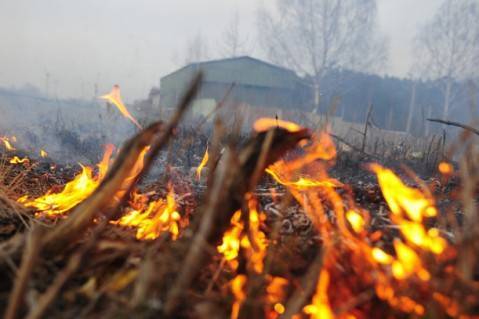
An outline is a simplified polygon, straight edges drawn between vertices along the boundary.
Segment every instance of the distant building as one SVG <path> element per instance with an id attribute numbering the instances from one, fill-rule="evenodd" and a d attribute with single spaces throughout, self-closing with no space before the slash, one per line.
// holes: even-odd
<path id="1" fill-rule="evenodd" d="M 296 110 L 309 110 L 311 99 L 310 89 L 301 78 L 296 75 L 294 71 L 247 56 L 231 58 L 190 64 L 162 78 L 160 82 L 160 104 L 162 108 L 170 109 L 176 105 L 196 72 L 200 70 L 205 74 L 201 89 L 195 102 L 194 113 L 208 113 L 218 102 L 223 100 L 233 82 L 235 86 L 228 96 L 228 105 L 246 105 L 250 108 L 254 107 Z"/>

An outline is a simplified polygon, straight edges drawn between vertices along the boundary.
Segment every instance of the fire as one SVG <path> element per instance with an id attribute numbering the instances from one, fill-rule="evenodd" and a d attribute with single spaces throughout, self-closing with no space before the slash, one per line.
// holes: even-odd
<path id="1" fill-rule="evenodd" d="M 232 309 L 230 318 L 232 319 L 236 319 L 239 317 L 239 313 L 241 306 L 245 300 L 246 298 L 245 288 L 247 281 L 247 277 L 244 275 L 238 275 L 230 282 L 231 290 L 235 298 L 235 300 L 232 306 Z"/>
<path id="2" fill-rule="evenodd" d="M 73 178 L 74 179 L 66 184 L 60 193 L 55 193 L 51 191 L 44 195 L 35 199 L 31 199 L 26 196 L 19 198 L 18 201 L 27 207 L 31 207 L 36 209 L 38 214 L 52 217 L 61 215 L 71 209 L 91 195 L 98 186 L 105 175 L 108 168 L 108 164 L 113 150 L 113 145 L 107 145 L 105 151 L 102 161 L 98 165 L 98 172 L 95 176 L 92 168 L 81 165 L 82 172 Z"/>
<path id="3" fill-rule="evenodd" d="M 208 148 L 208 146 L 205 151 L 204 155 L 199 166 L 197 167 L 196 172 L 196 176 L 198 181 L 200 181 L 201 177 L 201 173 L 203 169 L 207 163 L 209 159 Z"/>
<path id="4" fill-rule="evenodd" d="M 296 132 L 302 129 L 302 127 L 295 123 L 277 119 L 269 118 L 261 118 L 257 120 L 256 120 L 253 126 L 254 130 L 257 132 L 263 132 L 275 127 L 279 127 L 287 130 L 291 132 Z"/>
<path id="5" fill-rule="evenodd" d="M 385 169 L 376 163 L 369 166 L 377 175 L 379 183 L 385 199 L 389 207 L 395 216 L 392 216 L 394 221 L 400 225 L 400 230 L 402 234 L 409 242 L 426 250 L 428 250 L 436 254 L 441 254 L 445 249 L 447 245 L 446 241 L 440 235 L 438 230 L 434 228 L 427 230 L 422 223 L 423 219 L 436 216 L 438 211 L 435 207 L 434 200 L 419 190 L 406 186 L 402 182 L 391 170 Z"/>
<path id="6" fill-rule="evenodd" d="M 363 231 L 365 226 L 365 221 L 361 214 L 360 214 L 353 210 L 350 210 L 346 212 L 346 217 L 351 226 L 356 233 L 359 233 Z"/>
<path id="7" fill-rule="evenodd" d="M 12 145 L 10 142 L 10 139 L 8 137 L 4 136 L 5 137 L 0 137 L 0 141 L 4 144 L 4 146 L 8 151 L 12 151 L 16 150 Z M 13 135 L 12 140 L 16 141 L 16 137 L 14 136 Z"/>
<path id="8" fill-rule="evenodd" d="M 45 158 L 49 155 L 48 154 L 45 150 L 41 149 L 40 152 L 40 157 Z"/>
<path id="9" fill-rule="evenodd" d="M 315 319 L 331 319 L 335 318 L 334 314 L 330 306 L 327 292 L 330 281 L 330 276 L 327 270 L 322 270 L 318 282 L 316 292 L 312 300 L 312 304 L 308 305 L 304 308 L 304 312 L 310 315 L 310 318 Z"/>
<path id="10" fill-rule="evenodd" d="M 121 113 L 121 114 L 131 121 L 140 129 L 142 129 L 142 127 L 135 118 L 131 115 L 126 107 L 123 102 L 121 97 L 119 85 L 114 85 L 112 91 L 108 94 L 104 95 L 99 98 L 101 98 L 116 106 L 117 108 Z"/>
<path id="11" fill-rule="evenodd" d="M 236 211 L 231 219 L 231 225 L 230 229 L 225 232 L 223 236 L 222 243 L 217 247 L 217 251 L 223 255 L 223 257 L 229 264 L 232 269 L 236 270 L 238 266 L 237 258 L 239 254 L 241 239 L 241 235 L 244 227 L 241 221 L 241 211 Z"/>
<path id="12" fill-rule="evenodd" d="M 221 245 L 217 246 L 217 251 L 223 255 L 223 257 L 229 264 L 232 269 L 237 269 L 238 263 L 237 259 L 240 249 L 244 249 L 245 255 L 248 260 L 248 267 L 257 273 L 261 273 L 264 265 L 263 260 L 266 254 L 267 244 L 267 239 L 265 234 L 260 229 L 261 223 L 266 218 L 264 213 L 258 213 L 257 208 L 257 203 L 251 194 L 247 194 L 246 197 L 248 202 L 249 214 L 249 225 L 248 229 L 250 233 L 246 233 L 243 221 L 242 220 L 241 211 L 236 212 L 231 219 L 231 228 L 224 233 Z"/>
<path id="13" fill-rule="evenodd" d="M 439 162 L 438 168 L 439 172 L 444 175 L 450 175 L 454 173 L 454 168 L 452 164 L 445 162 L 441 162 L 440 164 Z"/>
<path id="14" fill-rule="evenodd" d="M 289 285 L 289 281 L 285 278 L 279 277 L 273 277 L 269 276 L 268 279 L 269 282 L 266 288 L 267 297 L 267 301 L 268 305 L 272 308 L 271 310 L 267 308 L 265 312 L 268 318 L 276 318 L 285 312 L 284 299 L 285 301 L 285 288 Z"/>
<path id="15" fill-rule="evenodd" d="M 113 223 L 122 226 L 136 228 L 136 238 L 140 240 L 152 240 L 157 238 L 162 232 L 169 232 L 174 240 L 178 239 L 180 228 L 180 224 L 181 216 L 177 210 L 177 204 L 174 197 L 174 192 L 171 186 L 170 190 L 166 198 L 166 200 L 161 198 L 155 201 L 150 202 L 145 209 L 133 210 L 128 213 Z M 139 196 L 146 196 L 144 195 L 136 194 Z"/>
<path id="16" fill-rule="evenodd" d="M 26 157 L 25 157 L 21 159 L 17 156 L 14 156 L 9 162 L 12 164 L 27 164 L 31 161 Z"/>
<path id="17" fill-rule="evenodd" d="M 404 212 L 412 221 L 418 222 L 422 222 L 424 217 L 433 217 L 437 215 L 437 211 L 434 206 L 434 202 L 432 198 L 427 198 L 421 191 L 407 186 L 390 170 L 384 168 L 377 164 L 371 164 L 370 169 L 376 173 L 384 197 L 393 213 L 398 216 L 402 216 Z"/>

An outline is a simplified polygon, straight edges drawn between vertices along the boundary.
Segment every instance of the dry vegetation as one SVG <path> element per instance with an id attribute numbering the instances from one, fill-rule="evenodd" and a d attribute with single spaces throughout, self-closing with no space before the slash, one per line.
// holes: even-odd
<path id="1" fill-rule="evenodd" d="M 373 143 L 367 148 L 363 137 L 357 143 L 338 138 L 338 151 L 329 134 L 273 119 L 255 123 L 255 132 L 246 138 L 240 138 L 240 122 L 228 128 L 217 120 L 208 150 L 208 160 L 200 178 L 179 172 L 171 164 L 159 179 L 153 181 L 145 179 L 161 149 L 167 150 L 172 163 L 178 155 L 171 140 L 182 139 L 180 149 L 197 148 L 194 141 L 206 139 L 192 130 L 187 134 L 178 130 L 179 123 L 199 85 L 198 76 L 168 123 L 154 123 L 142 130 L 124 145 L 105 175 L 101 164 L 96 171 L 64 169 L 31 161 L 27 164 L 10 164 L 14 152 L 6 152 L 0 168 L 0 225 L 2 278 L 0 288 L 0 307 L 6 318 L 293 318 L 471 318 L 479 315 L 478 213 L 476 206 L 478 173 L 476 149 L 471 142 L 457 169 L 443 162 L 440 175 L 431 171 L 440 161 L 450 157 L 443 145 L 434 143 L 419 162 L 428 168 L 429 177 L 420 179 L 407 167 L 398 165 L 414 151 L 385 152 Z M 73 192 L 78 204 L 58 214 L 61 205 L 39 209 L 37 198 L 63 192 L 65 181 L 76 180 L 80 173 L 87 174 L 86 181 L 94 186 Z M 400 177 L 379 165 L 365 165 L 373 161 L 401 168 Z M 460 139 L 467 144 L 470 137 L 466 132 Z M 361 132 L 367 137 L 367 124 Z M 106 155 L 102 164 L 109 163 Z"/>

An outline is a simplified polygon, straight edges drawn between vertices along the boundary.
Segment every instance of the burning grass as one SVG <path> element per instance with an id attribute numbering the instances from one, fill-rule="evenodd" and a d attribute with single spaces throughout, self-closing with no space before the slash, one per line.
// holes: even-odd
<path id="1" fill-rule="evenodd" d="M 407 170 L 402 175 L 377 163 L 370 163 L 364 167 L 377 181 L 357 187 L 329 174 L 336 161 L 336 147 L 327 131 L 313 132 L 293 123 L 268 119 L 258 121 L 248 140 L 240 144 L 234 139 L 225 140 L 223 127 L 218 123 L 210 144 L 194 164 L 192 174 L 181 174 L 172 170 L 155 183 L 141 182 L 159 152 L 175 134 L 181 116 L 195 92 L 194 84 L 169 123 L 155 123 L 140 132 L 122 147 L 119 154 L 113 155 L 113 148 L 108 146 L 101 162 L 95 167 L 82 166 L 80 171 L 63 185 L 50 188 L 12 187 L 13 191 L 0 193 L 1 225 L 11 224 L 14 230 L 2 237 L 2 279 L 0 304 L 6 317 L 91 318 L 105 317 L 238 318 L 471 318 L 479 316 L 478 247 L 479 232 L 475 203 L 477 180 L 474 162 L 464 160 L 458 173 L 450 163 L 441 163 L 439 178 L 424 182 Z M 6 156 L 2 166 L 2 184 L 8 187 L 27 179 L 39 162 L 18 157 L 12 144 L 2 139 Z M 447 189 L 448 181 L 460 177 L 462 185 L 456 190 Z M 26 226 L 20 227 L 15 222 L 21 215 Z M 52 177 L 59 173 L 54 170 L 43 173 Z M 458 207 L 465 215 L 458 219 Z"/>

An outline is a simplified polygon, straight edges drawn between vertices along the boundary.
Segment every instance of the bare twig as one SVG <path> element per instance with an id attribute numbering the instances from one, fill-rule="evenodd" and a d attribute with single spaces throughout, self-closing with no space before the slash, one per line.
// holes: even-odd
<path id="1" fill-rule="evenodd" d="M 41 242 L 40 238 L 42 233 L 40 227 L 33 227 L 31 231 L 28 234 L 26 246 L 22 259 L 22 263 L 18 272 L 8 305 L 4 319 L 14 319 L 19 308 L 22 304 L 24 300 L 24 295 L 31 275 L 38 258 L 41 247 Z"/>
<path id="2" fill-rule="evenodd" d="M 479 130 L 475 128 L 468 125 L 457 122 L 444 120 L 440 119 L 434 119 L 428 118 L 427 120 L 431 122 L 435 122 L 452 126 L 458 127 L 471 132 L 477 135 L 479 135 Z"/>

